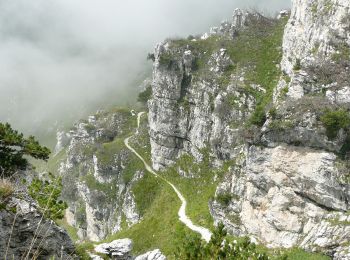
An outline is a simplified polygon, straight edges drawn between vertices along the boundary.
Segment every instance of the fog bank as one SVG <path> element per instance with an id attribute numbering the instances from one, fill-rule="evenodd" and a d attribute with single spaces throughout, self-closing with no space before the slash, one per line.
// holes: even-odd
<path id="1" fill-rule="evenodd" d="M 82 0 L 0 0 L 0 121 L 8 121 L 21 131 L 34 134 L 43 129 L 47 130 L 80 117 L 87 112 L 113 104 L 126 105 L 133 97 L 138 83 L 150 70 L 151 64 L 145 59 L 148 52 L 152 52 L 154 44 L 168 37 L 183 36 L 204 32 L 225 18 L 230 18 L 233 10 L 237 7 L 244 8 L 254 8 L 273 14 L 277 11 L 290 6 L 290 0 L 248 0 L 244 1 L 234 0 Z"/>

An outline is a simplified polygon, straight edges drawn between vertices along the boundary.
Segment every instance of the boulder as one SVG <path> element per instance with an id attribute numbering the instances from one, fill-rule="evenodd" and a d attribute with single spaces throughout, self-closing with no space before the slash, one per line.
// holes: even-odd
<path id="1" fill-rule="evenodd" d="M 112 258 L 112 259 L 121 260 L 128 260 L 133 259 L 131 255 L 132 248 L 133 244 L 132 240 L 128 239 L 118 239 L 120 240 L 115 240 L 109 243 L 106 243 L 100 244 L 95 247 L 95 251 L 96 253 L 105 254 Z"/>
<path id="2" fill-rule="evenodd" d="M 156 250 L 150 251 L 142 255 L 137 256 L 135 259 L 136 260 L 165 260 L 166 258 L 161 252 L 159 249 L 154 249 Z"/>

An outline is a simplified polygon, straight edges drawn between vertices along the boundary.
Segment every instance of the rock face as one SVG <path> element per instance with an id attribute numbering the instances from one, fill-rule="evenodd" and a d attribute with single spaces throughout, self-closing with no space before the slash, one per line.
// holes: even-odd
<path id="1" fill-rule="evenodd" d="M 325 0 L 311 1 L 293 0 L 293 7 L 290 19 L 286 27 L 283 44 L 283 50 L 284 54 L 281 64 L 282 69 L 289 78 L 289 82 L 282 82 L 281 86 L 288 88 L 287 96 L 291 98 L 298 99 L 305 95 L 312 93 L 326 93 L 327 99 L 334 103 L 349 104 L 350 100 L 346 94 L 349 90 L 349 52 L 350 39 L 349 28 L 350 20 L 349 1 L 343 0 Z"/>
<path id="2" fill-rule="evenodd" d="M 169 40 L 156 46 L 152 85 L 153 95 L 148 104 L 153 167 L 157 169 L 166 168 L 187 152 L 201 162 L 204 153 L 210 153 L 211 167 L 230 162 L 230 168 L 216 192 L 216 199 L 210 203 L 210 209 L 216 223 L 223 222 L 230 232 L 238 236 L 249 235 L 270 247 L 288 247 L 298 246 L 311 251 L 321 251 L 339 259 L 350 259 L 349 243 L 350 239 L 350 187 L 348 167 L 349 147 L 349 125 L 335 127 L 332 134 L 321 118 L 329 111 L 343 112 L 344 118 L 349 117 L 350 94 L 350 2 L 343 0 L 320 0 L 310 1 L 294 0 L 288 23 L 284 30 L 283 43 L 275 40 L 280 36 L 277 29 L 268 31 L 267 42 L 274 46 L 263 57 L 264 65 L 273 64 L 260 72 L 260 60 L 256 58 L 255 52 L 264 53 L 265 45 L 256 46 L 249 36 L 251 31 L 263 38 L 266 32 L 261 28 L 278 28 L 289 13 L 283 11 L 277 21 L 236 10 L 233 19 L 199 38 L 188 40 Z M 250 62 L 244 59 L 245 46 L 250 49 Z M 264 24 L 255 32 L 257 24 Z M 275 50 L 277 55 L 270 58 Z M 348 119 L 340 119 L 343 123 Z"/>
<path id="3" fill-rule="evenodd" d="M 232 174 L 218 187 L 217 194 L 231 194 L 231 201 L 226 205 L 216 201 L 212 205 L 212 211 L 217 221 L 223 221 L 232 233 L 236 235 L 248 234 L 254 236 L 268 246 L 273 247 L 291 247 L 297 244 L 309 250 L 314 250 L 318 247 L 328 251 L 332 255 L 342 253 L 347 248 L 346 244 L 350 236 L 350 215 L 345 212 L 349 210 L 349 185 L 343 183 L 339 180 L 342 174 L 337 165 L 336 157 L 333 153 L 302 147 L 284 146 L 272 148 L 267 148 L 252 146 L 246 151 L 246 159 L 243 164 L 232 169 Z"/>
<path id="4" fill-rule="evenodd" d="M 283 44 L 283 49 L 284 53 L 282 61 L 282 69 L 289 74 L 293 73 L 296 61 L 299 59 L 302 65 L 308 65 L 320 61 L 321 58 L 328 59 L 334 54 L 344 51 L 345 45 L 350 43 L 349 26 L 349 2 L 345 0 L 325 0 L 311 1 L 293 0 L 293 6 L 290 19 L 286 27 Z"/>
<path id="5" fill-rule="evenodd" d="M 7 259 L 20 259 L 27 255 L 30 260 L 33 256 L 36 259 L 49 259 L 53 258 L 60 259 L 66 259 L 74 257 L 74 247 L 68 235 L 63 229 L 59 227 L 52 221 L 42 218 L 42 216 L 37 210 L 34 203 L 21 199 L 12 198 L 7 204 L 7 209 L 0 210 L 0 255 L 3 257 L 7 256 Z"/>
<path id="6" fill-rule="evenodd" d="M 232 159 L 235 153 L 235 146 L 242 141 L 237 127 L 249 117 L 254 108 L 257 95 L 266 91 L 258 85 L 247 81 L 245 77 L 253 68 L 243 68 L 230 75 L 230 71 L 234 70 L 236 65 L 228 50 L 234 42 L 235 35 L 240 31 L 253 26 L 264 26 L 267 31 L 278 23 L 256 14 L 246 13 L 236 10 L 232 20 L 216 30 L 212 29 L 210 35 L 201 39 L 196 39 L 185 41 L 167 41 L 157 45 L 154 55 L 155 59 L 153 70 L 152 97 L 148 104 L 153 167 L 157 169 L 161 169 L 171 164 L 184 153 L 190 153 L 199 160 L 201 160 L 201 150 L 207 147 L 208 142 L 213 149 L 214 156 L 219 159 Z M 251 35 L 247 35 L 248 40 L 255 41 Z M 245 91 L 248 87 L 251 91 Z"/>
<path id="7" fill-rule="evenodd" d="M 59 172 L 63 179 L 63 197 L 68 203 L 69 207 L 66 212 L 66 219 L 69 224 L 77 228 L 79 238 L 98 241 L 107 235 L 119 231 L 124 224 L 130 226 L 138 222 L 140 218 L 136 206 L 132 189 L 132 184 L 142 177 L 142 171 L 138 171 L 131 163 L 132 157 L 123 144 L 123 138 L 134 131 L 136 119 L 130 111 L 124 110 L 106 112 L 101 111 L 87 120 L 77 123 L 73 129 L 69 131 L 70 140 L 61 153 L 54 158 L 59 166 Z"/>
<path id="8" fill-rule="evenodd" d="M 136 257 L 135 260 L 166 260 L 166 257 L 163 255 L 159 249 L 157 249 L 152 251 L 151 251 L 144 254 Z"/>
<path id="9" fill-rule="evenodd" d="M 113 259 L 123 260 L 127 260 L 132 259 L 131 253 L 132 247 L 132 240 L 128 239 L 122 239 L 118 240 L 115 240 L 110 243 L 101 244 L 95 247 L 95 252 L 108 255 L 109 256 Z"/>
<path id="10" fill-rule="evenodd" d="M 67 146 L 71 138 L 70 139 L 70 134 L 63 131 L 58 131 L 56 135 L 57 142 L 55 147 L 54 152 L 56 155 L 63 150 L 65 146 Z"/>
<path id="11" fill-rule="evenodd" d="M 201 39 L 206 39 L 211 36 L 223 36 L 233 38 L 239 33 L 239 31 L 248 26 L 257 19 L 267 21 L 268 19 L 262 16 L 258 13 L 250 13 L 246 11 L 244 11 L 240 9 L 235 9 L 233 13 L 232 20 L 230 21 L 223 21 L 219 27 L 212 27 L 209 32 L 202 35 Z"/>
<path id="12" fill-rule="evenodd" d="M 134 258 L 131 254 L 132 248 L 133 248 L 133 244 L 132 240 L 128 239 L 118 239 L 120 240 L 115 240 L 110 243 L 107 243 L 101 244 L 95 247 L 95 252 L 98 253 L 108 255 L 111 259 L 122 260 L 166 260 L 166 258 L 161 252 L 158 248 L 152 251 L 147 252 Z"/>

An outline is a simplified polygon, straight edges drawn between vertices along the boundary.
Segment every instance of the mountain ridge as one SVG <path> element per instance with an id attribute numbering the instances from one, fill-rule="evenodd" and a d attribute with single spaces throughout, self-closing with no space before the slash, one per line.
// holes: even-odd
<path id="1" fill-rule="evenodd" d="M 249 236 L 252 240 L 272 248 L 291 248 L 297 246 L 308 251 L 324 253 L 336 259 L 349 259 L 348 242 L 350 238 L 350 186 L 347 166 L 350 122 L 346 124 L 350 109 L 348 68 L 350 56 L 349 2 L 341 0 L 328 0 L 308 1 L 293 0 L 292 11 L 282 11 L 279 18 L 267 18 L 257 13 L 235 10 L 232 19 L 200 36 L 186 39 L 169 39 L 157 45 L 150 59 L 154 59 L 152 82 L 147 104 L 149 110 L 148 119 L 141 120 L 140 133 L 137 138 L 131 138 L 132 146 L 159 174 L 175 184 L 188 202 L 187 213 L 194 223 L 213 230 L 213 224 L 223 223 L 230 234 L 237 237 Z M 99 113 L 80 123 L 70 133 L 64 145 L 59 145 L 62 153 L 57 155 L 55 164 L 66 185 L 64 194 L 69 206 L 66 216 L 70 225 L 76 227 L 80 238 L 97 241 L 128 236 L 134 240 L 136 253 L 141 253 L 156 247 L 168 256 L 177 249 L 171 243 L 189 232 L 177 222 L 178 202 L 172 191 L 147 174 L 142 163 L 126 149 L 122 142 L 135 128 L 134 117 L 143 109 L 125 109 Z M 164 208 L 164 220 L 157 216 L 162 210 L 160 206 Z M 147 237 L 147 242 L 141 242 L 140 235 Z M 168 234 L 161 226 L 169 228 Z"/>

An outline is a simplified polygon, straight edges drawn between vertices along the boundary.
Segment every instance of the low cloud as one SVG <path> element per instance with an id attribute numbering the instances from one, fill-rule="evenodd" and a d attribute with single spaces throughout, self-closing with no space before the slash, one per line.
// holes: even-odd
<path id="1" fill-rule="evenodd" d="M 8 121 L 20 130 L 29 133 L 37 133 L 39 129 L 51 130 L 55 123 L 69 122 L 92 110 L 112 104 L 126 104 L 134 93 L 138 82 L 150 69 L 151 64 L 147 63 L 145 59 L 147 53 L 152 51 L 154 44 L 168 37 L 183 36 L 205 32 L 211 26 L 218 24 L 224 17 L 229 19 L 235 7 L 246 8 L 254 8 L 272 14 L 283 8 L 289 8 L 290 0 L 253 0 L 244 2 L 236 0 L 121 0 L 1 0 L 0 6 L 0 121 Z"/>

